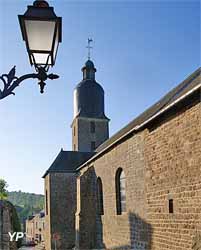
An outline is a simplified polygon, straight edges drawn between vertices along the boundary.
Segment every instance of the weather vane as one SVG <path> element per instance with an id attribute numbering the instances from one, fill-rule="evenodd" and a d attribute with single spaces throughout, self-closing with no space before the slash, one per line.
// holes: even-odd
<path id="1" fill-rule="evenodd" d="M 90 46 L 90 43 L 94 41 L 92 40 L 94 39 L 88 38 L 88 46 L 86 47 L 88 50 L 88 60 L 90 60 L 91 52 L 90 50 L 94 47 Z"/>

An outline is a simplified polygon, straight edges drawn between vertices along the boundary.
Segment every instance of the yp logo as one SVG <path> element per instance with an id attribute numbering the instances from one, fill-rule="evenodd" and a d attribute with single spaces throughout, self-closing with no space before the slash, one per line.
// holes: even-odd
<path id="1" fill-rule="evenodd" d="M 15 233 L 8 232 L 10 239 L 10 241 L 18 241 L 18 240 L 23 238 L 24 237 L 24 233 L 22 232 L 13 232 Z"/>

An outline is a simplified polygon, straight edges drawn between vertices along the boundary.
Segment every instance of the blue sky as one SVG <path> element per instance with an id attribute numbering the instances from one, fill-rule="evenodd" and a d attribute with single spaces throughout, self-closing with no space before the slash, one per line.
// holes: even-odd
<path id="1" fill-rule="evenodd" d="M 59 80 L 47 81 L 45 92 L 42 96 L 35 80 L 28 80 L 15 90 L 17 96 L 12 96 L 0 101 L 0 113 L 1 117 L 0 130 L 0 177 L 4 177 L 9 184 L 9 190 L 19 190 L 38 193 L 43 193 L 43 181 L 41 177 L 61 149 L 71 150 L 71 131 L 70 126 L 73 116 L 73 89 L 82 79 L 81 68 L 87 59 L 86 41 L 88 37 L 94 38 L 92 57 L 97 69 L 96 78 L 105 90 L 105 103 L 106 115 L 111 119 L 110 126 L 110 136 L 117 131 L 155 102 L 200 66 L 200 5 L 199 1 L 117 1 L 73 1 L 57 0 L 48 2 L 55 8 L 56 15 L 63 17 L 63 41 L 59 48 L 56 64 L 51 72 L 61 75 Z M 24 13 L 28 4 L 32 4 L 32 1 L 14 0 L 0 0 L 0 74 L 6 73 L 16 64 L 17 76 L 35 71 L 29 64 L 24 42 L 22 40 L 18 22 L 17 15 Z"/>

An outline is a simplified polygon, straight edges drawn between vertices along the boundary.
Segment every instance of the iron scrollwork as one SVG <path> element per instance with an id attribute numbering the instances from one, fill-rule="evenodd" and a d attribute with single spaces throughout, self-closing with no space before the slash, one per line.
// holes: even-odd
<path id="1" fill-rule="evenodd" d="M 27 74 L 20 77 L 16 77 L 16 69 L 15 65 L 10 71 L 8 74 L 4 74 L 0 76 L 0 80 L 3 82 L 3 86 L 2 90 L 0 87 L 0 100 L 10 95 L 15 95 L 14 91 L 16 87 L 18 87 L 22 81 L 26 80 L 27 79 L 38 79 L 39 81 L 38 83 L 40 87 L 40 92 L 42 93 L 44 92 L 44 88 L 46 84 L 45 82 L 48 78 L 49 79 L 53 80 L 59 78 L 59 76 L 55 74 L 47 74 L 47 70 L 46 67 L 37 67 L 36 69 L 37 73 Z"/>

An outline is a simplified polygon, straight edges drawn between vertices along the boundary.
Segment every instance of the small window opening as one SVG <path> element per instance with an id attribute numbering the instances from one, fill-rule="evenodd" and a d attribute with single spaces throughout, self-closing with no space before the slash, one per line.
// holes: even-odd
<path id="1" fill-rule="evenodd" d="M 90 129 L 91 133 L 95 133 L 95 123 L 96 122 L 92 121 L 90 123 Z"/>
<path id="2" fill-rule="evenodd" d="M 92 141 L 91 144 L 91 151 L 95 150 L 95 141 Z"/>
<path id="3" fill-rule="evenodd" d="M 173 213 L 174 212 L 173 199 L 169 199 L 169 213 Z"/>
<path id="4" fill-rule="evenodd" d="M 46 198 L 45 196 L 46 200 L 46 215 L 48 215 L 48 193 L 46 189 Z"/>

